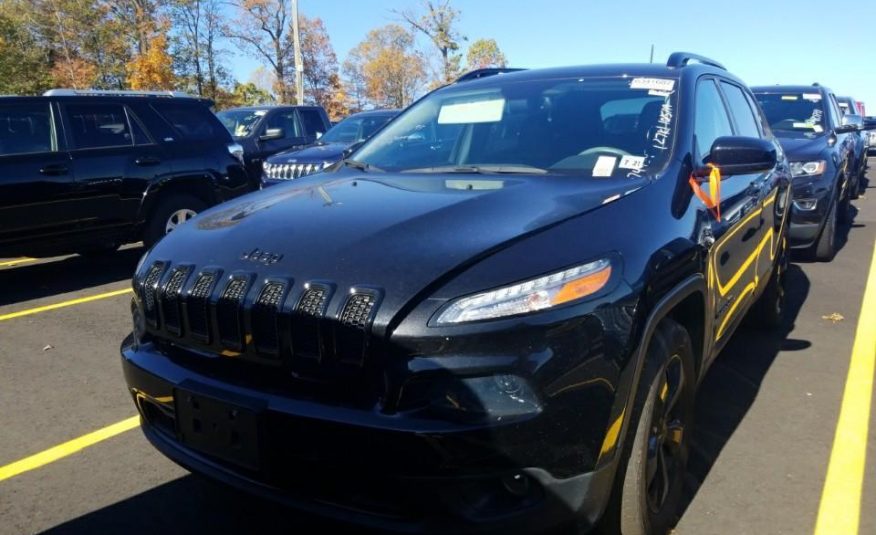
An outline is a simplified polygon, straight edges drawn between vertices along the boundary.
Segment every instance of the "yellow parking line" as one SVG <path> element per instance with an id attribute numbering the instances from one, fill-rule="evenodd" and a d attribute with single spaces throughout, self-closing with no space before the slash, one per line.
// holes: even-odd
<path id="1" fill-rule="evenodd" d="M 19 264 L 32 262 L 38 260 L 34 258 L 19 258 L 17 259 L 0 262 L 0 267 L 5 267 L 14 266 Z"/>
<path id="2" fill-rule="evenodd" d="M 825 482 L 822 493 L 815 530 L 815 535 L 854 535 L 858 533 L 865 466 L 876 353 L 876 275 L 876 248 L 874 252 L 866 285 L 839 416 Z"/>
<path id="3" fill-rule="evenodd" d="M 139 416 L 135 416 L 90 433 L 14 462 L 5 466 L 0 467 L 0 482 L 35 469 L 73 454 L 95 444 L 135 428 L 139 425 Z"/>
<path id="4" fill-rule="evenodd" d="M 71 300 L 58 303 L 6 314 L 0 316 L 0 321 L 4 321 L 16 318 L 67 307 L 89 302 L 126 294 L 132 292 L 132 289 L 124 289 Z"/>

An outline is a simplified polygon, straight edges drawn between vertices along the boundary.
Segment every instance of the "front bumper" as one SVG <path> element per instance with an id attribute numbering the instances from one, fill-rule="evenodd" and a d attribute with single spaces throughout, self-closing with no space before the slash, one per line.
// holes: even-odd
<path id="1" fill-rule="evenodd" d="M 257 495 L 267 497 L 307 511 L 374 528 L 406 532 L 531 532 L 577 520 L 594 524 L 606 505 L 613 481 L 614 463 L 593 471 L 562 478 L 539 466 L 527 464 L 518 452 L 501 460 L 503 445 L 490 450 L 491 442 L 503 442 L 494 428 L 415 420 L 358 409 L 330 406 L 236 385 L 196 372 L 147 345 L 135 347 L 128 338 L 122 348 L 123 372 L 141 415 L 144 434 L 157 449 L 182 466 Z M 204 389 L 225 402 L 247 399 L 261 407 L 259 434 L 260 467 L 254 469 L 228 462 L 184 445 L 177 430 L 175 396 L 179 387 Z M 514 436 L 529 437 L 541 430 L 549 414 L 542 414 L 508 429 Z M 519 444 L 520 448 L 543 449 L 552 439 L 540 435 L 539 444 Z M 522 479 L 526 485 L 509 489 L 508 483 Z"/>
<path id="2" fill-rule="evenodd" d="M 832 190 L 832 181 L 821 179 L 809 183 L 799 184 L 793 184 L 792 201 L 788 234 L 790 245 L 794 248 L 803 248 L 811 246 L 818 238 L 823 227 L 830 206 L 833 199 Z M 804 210 L 799 205 L 803 202 L 816 202 L 813 210 Z"/>

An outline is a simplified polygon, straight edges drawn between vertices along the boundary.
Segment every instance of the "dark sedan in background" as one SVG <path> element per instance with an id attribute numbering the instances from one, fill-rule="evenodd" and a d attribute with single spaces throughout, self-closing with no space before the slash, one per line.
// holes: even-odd
<path id="1" fill-rule="evenodd" d="M 309 147 L 284 151 L 266 159 L 263 168 L 262 183 L 266 186 L 314 173 L 342 159 L 344 151 L 367 139 L 398 114 L 399 110 L 390 109 L 361 112 L 351 115 L 333 127 L 315 143 Z"/>

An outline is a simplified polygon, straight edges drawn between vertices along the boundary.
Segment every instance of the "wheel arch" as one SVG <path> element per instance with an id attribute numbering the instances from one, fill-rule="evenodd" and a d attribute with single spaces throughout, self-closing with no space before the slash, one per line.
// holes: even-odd
<path id="1" fill-rule="evenodd" d="M 145 224 L 160 201 L 170 195 L 177 194 L 191 195 L 201 200 L 208 206 L 218 205 L 218 201 L 213 180 L 207 175 L 168 178 L 153 184 L 146 190 L 140 208 L 138 220 L 141 225 Z"/>

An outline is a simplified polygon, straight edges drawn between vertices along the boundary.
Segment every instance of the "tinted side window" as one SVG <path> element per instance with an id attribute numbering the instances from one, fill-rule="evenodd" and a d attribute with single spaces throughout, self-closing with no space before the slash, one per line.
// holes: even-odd
<path id="1" fill-rule="evenodd" d="M 139 120 L 129 108 L 128 111 L 128 118 L 132 133 L 133 141 L 135 145 L 145 145 L 153 143 L 153 142 L 144 129 Z"/>
<path id="2" fill-rule="evenodd" d="M 151 104 L 152 108 L 160 114 L 175 130 L 181 140 L 196 141 L 220 140 L 226 138 L 228 133 L 206 106 L 196 102 L 183 103 L 168 101 L 158 101 Z M 227 134 L 224 138 L 223 133 Z"/>
<path id="3" fill-rule="evenodd" d="M 290 110 L 273 114 L 268 118 L 265 129 L 281 128 L 284 132 L 284 137 L 289 138 L 295 138 L 303 136 L 299 122 L 294 111 Z"/>
<path id="4" fill-rule="evenodd" d="M 721 85 L 731 113 L 733 117 L 738 130 L 737 134 L 742 136 L 755 137 L 760 137 L 760 131 L 751 108 L 741 88 L 735 85 L 721 81 Z"/>
<path id="5" fill-rule="evenodd" d="M 838 104 L 836 100 L 835 95 L 829 94 L 827 106 L 831 124 L 829 126 L 831 129 L 837 127 L 841 122 L 841 118 L 843 114 L 840 112 Z"/>
<path id="6" fill-rule="evenodd" d="M 701 163 L 707 163 L 712 145 L 717 138 L 724 136 L 731 136 L 733 133 L 727 113 L 715 83 L 711 80 L 705 80 L 698 83 L 696 93 L 694 134 L 697 157 L 701 159 Z"/>
<path id="7" fill-rule="evenodd" d="M 79 149 L 131 146 L 133 142 L 124 107 L 119 104 L 72 104 L 65 107 L 65 111 L 71 133 L 74 148 Z"/>
<path id="8" fill-rule="evenodd" d="M 0 156 L 4 155 L 49 152 L 55 150 L 55 148 L 49 104 L 24 104 L 26 105 L 0 106 Z"/>
<path id="9" fill-rule="evenodd" d="M 298 110 L 304 127 L 306 135 L 315 135 L 317 132 L 321 134 L 326 132 L 326 126 L 320 113 L 316 110 Z"/>

